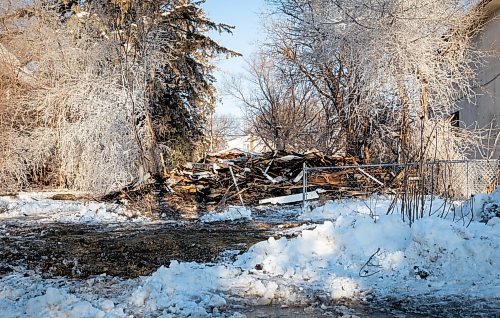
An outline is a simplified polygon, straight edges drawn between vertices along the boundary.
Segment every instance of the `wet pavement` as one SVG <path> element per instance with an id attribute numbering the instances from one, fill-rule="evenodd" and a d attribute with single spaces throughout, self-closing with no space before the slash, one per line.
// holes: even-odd
<path id="1" fill-rule="evenodd" d="M 7 274 L 11 266 L 22 266 L 42 273 L 45 277 L 62 276 L 73 278 L 83 278 L 104 273 L 125 278 L 133 278 L 150 274 L 162 265 L 168 266 L 171 260 L 205 262 L 215 262 L 224 251 L 229 250 L 241 253 L 257 242 L 265 240 L 275 232 L 272 227 L 246 222 L 207 224 L 192 222 L 177 222 L 175 223 L 143 224 L 124 225 L 120 224 L 94 225 L 76 224 L 18 224 L 14 223 L 3 227 L 0 233 L 0 276 Z"/>

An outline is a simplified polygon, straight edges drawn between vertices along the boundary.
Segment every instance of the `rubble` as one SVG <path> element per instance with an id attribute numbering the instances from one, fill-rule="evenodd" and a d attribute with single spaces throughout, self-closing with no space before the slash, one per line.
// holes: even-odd
<path id="1" fill-rule="evenodd" d="M 410 163 L 405 164 L 389 163 L 360 164 L 354 157 L 342 155 L 328 155 L 316 150 L 303 153 L 272 152 L 268 153 L 253 153 L 238 149 L 208 155 L 199 162 L 188 163 L 144 184 L 133 184 L 118 192 L 109 194 L 102 199 L 107 201 L 116 200 L 129 203 L 129 208 L 145 211 L 156 212 L 161 216 L 189 218 L 197 219 L 208 212 L 220 211 L 229 206 L 255 206 L 265 204 L 286 204 L 299 203 L 304 200 L 317 200 L 340 199 L 356 197 L 367 197 L 373 194 L 414 195 L 421 193 L 460 198 L 461 192 L 456 192 L 452 184 L 448 183 L 449 179 L 456 174 L 449 162 L 428 164 Z M 494 177 L 491 181 L 495 186 L 498 180 Z"/>
<path id="2" fill-rule="evenodd" d="M 358 164 L 355 158 L 348 156 L 330 156 L 317 151 L 312 151 L 302 154 L 296 153 L 276 152 L 259 154 L 247 152 L 237 149 L 232 149 L 228 151 L 207 155 L 202 162 L 194 163 L 188 163 L 182 167 L 171 172 L 167 177 L 165 182 L 171 190 L 170 201 L 196 201 L 198 205 L 209 211 L 228 205 L 253 205 L 269 203 L 276 204 L 283 204 L 302 201 L 303 185 L 303 170 L 304 164 L 308 167 L 328 167 L 351 166 L 353 169 L 308 171 L 307 184 L 307 191 L 311 191 L 307 199 L 317 199 L 320 194 L 325 197 L 346 196 L 350 197 L 362 195 L 384 190 L 391 191 L 387 185 L 397 176 L 386 169 L 379 168 L 368 171 L 356 168 Z"/>

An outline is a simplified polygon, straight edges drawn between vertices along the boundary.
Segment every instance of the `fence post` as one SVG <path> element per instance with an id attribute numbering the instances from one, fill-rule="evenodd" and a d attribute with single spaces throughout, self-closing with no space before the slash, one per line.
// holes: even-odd
<path id="1" fill-rule="evenodd" d="M 470 192 L 469 175 L 469 160 L 466 160 L 466 200 L 470 199 Z"/>
<path id="2" fill-rule="evenodd" d="M 303 178 L 302 182 L 303 188 L 303 204 L 302 208 L 303 212 L 304 212 L 306 208 L 307 192 L 307 166 L 305 161 L 303 164 Z"/>
<path id="3" fill-rule="evenodd" d="M 497 167 L 495 179 L 496 180 L 495 189 L 494 187 L 493 191 L 496 191 L 496 189 L 500 184 L 500 160 L 496 160 L 496 165 Z"/>

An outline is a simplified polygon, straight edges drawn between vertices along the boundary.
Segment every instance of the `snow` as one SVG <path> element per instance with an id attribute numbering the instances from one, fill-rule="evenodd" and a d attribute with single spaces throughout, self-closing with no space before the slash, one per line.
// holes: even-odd
<path id="1" fill-rule="evenodd" d="M 376 219 L 380 216 L 388 213 L 397 214 L 401 214 L 401 208 L 400 204 L 393 205 L 394 197 L 374 195 L 366 199 L 348 199 L 344 200 L 328 201 L 324 204 L 318 207 L 310 206 L 305 209 L 298 217 L 299 220 L 312 221 L 316 222 L 335 219 L 343 215 L 359 214 L 360 215 L 370 215 Z M 445 214 L 454 208 L 457 208 L 454 203 L 446 201 L 440 198 L 434 197 L 435 198 L 428 197 L 424 205 L 424 215 L 434 215 Z"/>
<path id="2" fill-rule="evenodd" d="M 33 317 L 38 316 L 59 317 L 173 317 L 242 316 L 229 309 L 233 303 L 257 305 L 279 304 L 284 305 L 303 305 L 319 299 L 326 305 L 335 300 L 346 298 L 365 299 L 370 296 L 381 299 L 388 297 L 420 299 L 425 302 L 426 297 L 478 297 L 497 302 L 500 294 L 500 270 L 497 263 L 500 258 L 500 219 L 494 216 L 487 223 L 474 221 L 466 228 L 462 223 L 432 215 L 418 220 L 409 227 L 397 213 L 386 215 L 387 200 L 377 197 L 364 202 L 357 200 L 338 202 L 328 202 L 322 206 L 302 213 L 298 218 L 321 220 L 315 227 L 305 226 L 295 229 L 301 233 L 291 238 L 272 237 L 253 246 L 234 261 L 227 260 L 216 264 L 172 261 L 169 267 L 161 267 L 150 276 L 129 280 L 114 279 L 107 288 L 102 288 L 102 276 L 78 282 L 67 280 L 45 280 L 40 277 L 25 277 L 22 270 L 0 278 L 0 309 L 4 317 Z M 212 216 L 212 220 L 226 220 L 241 212 L 241 208 L 234 207 Z M 499 203 L 497 193 L 482 199 L 482 207 Z"/>
<path id="3" fill-rule="evenodd" d="M 118 204 L 110 204 L 106 203 L 89 201 L 53 200 L 48 198 L 55 193 L 21 193 L 16 196 L 0 196 L 0 221 L 11 220 L 24 220 L 29 219 L 41 222 L 80 223 L 100 223 L 137 222 L 146 222 L 150 219 L 141 216 L 138 212 L 129 210 L 122 205 Z"/>
<path id="4" fill-rule="evenodd" d="M 33 272 L 17 268 L 15 272 L 3 277 L 0 281 L 0 312 L 2 318 L 19 317 L 31 317 L 35 318 L 44 317 L 63 317 L 67 318 L 78 317 L 127 317 L 124 312 L 128 290 L 133 289 L 137 282 L 129 280 L 124 280 L 117 278 L 113 278 L 102 275 L 84 280 L 70 280 L 62 278 L 45 279 Z M 114 300 L 108 299 L 109 296 Z"/>
<path id="5" fill-rule="evenodd" d="M 206 214 L 200 218 L 201 221 L 206 223 L 217 222 L 228 221 L 232 221 L 244 219 L 251 219 L 251 210 L 243 206 L 231 206 L 221 212 L 212 213 Z"/>
<path id="6" fill-rule="evenodd" d="M 454 294 L 466 289 L 469 296 L 473 291 L 477 295 L 489 294 L 491 288 L 495 288 L 498 294 L 499 270 L 495 265 L 500 256 L 498 249 L 499 241 L 499 226 L 488 227 L 483 224 L 476 224 L 468 229 L 438 218 L 430 218 L 417 221 L 411 229 L 399 220 L 399 216 L 383 216 L 376 223 L 370 217 L 350 216 L 340 216 L 335 222 L 327 221 L 313 230 L 302 231 L 302 235 L 292 240 L 270 238 L 267 242 L 257 244 L 237 261 L 237 265 L 249 269 L 253 268 L 258 264 L 262 264 L 262 271 L 274 277 L 284 276 L 290 282 L 297 284 L 305 282 L 310 285 L 323 284 L 325 276 L 330 279 L 321 287 L 322 291 L 329 293 L 333 298 L 354 296 L 367 287 L 374 288 L 379 296 L 402 295 L 406 293 L 425 294 L 430 293 Z M 380 248 L 375 258 L 376 268 L 364 275 L 368 275 L 375 271 L 381 273 L 361 279 L 359 273 L 362 266 Z M 413 274 L 414 266 L 425 267 L 431 274 L 425 282 Z M 471 273 L 471 263 L 477 264 L 477 268 Z M 487 281 L 483 286 L 474 286 L 473 282 L 482 284 Z M 436 287 L 429 287 L 429 282 L 436 283 Z M 343 293 L 338 294 L 341 284 Z M 494 284 L 488 287 L 488 281 Z"/>
<path id="7" fill-rule="evenodd" d="M 80 11 L 82 12 L 78 12 L 74 15 L 78 18 L 86 18 L 90 16 L 90 13 L 85 11 Z"/>
<path id="8" fill-rule="evenodd" d="M 190 263 L 180 263 L 175 261 L 171 263 L 169 268 L 162 267 L 144 281 L 144 282 L 132 295 L 130 302 L 133 306 L 145 308 L 148 311 L 161 311 L 165 315 L 186 316 L 190 315 L 205 316 L 210 312 L 211 313 L 226 305 L 226 300 L 218 294 L 223 284 L 224 279 L 235 276 L 235 269 L 223 266 L 207 266 L 202 264 Z"/>
<path id="9" fill-rule="evenodd" d="M 26 309 L 26 313 L 28 317 L 64 317 L 64 316 L 85 318 L 104 317 L 104 313 L 98 309 L 92 306 L 89 302 L 81 300 L 73 295 L 70 295 L 65 292 L 55 288 L 50 287 L 46 290 L 45 294 L 31 299 L 27 302 Z"/>
<path id="10" fill-rule="evenodd" d="M 295 155 L 287 155 L 285 156 L 279 157 L 275 159 L 276 161 L 285 162 L 289 161 L 298 160 L 302 159 L 303 158 Z"/>
<path id="11" fill-rule="evenodd" d="M 465 202 L 461 208 L 465 211 L 472 211 L 473 213 L 474 220 L 486 222 L 496 216 L 500 216 L 500 187 L 497 187 L 496 191 L 490 194 L 478 194 L 472 197 L 472 199 Z"/>
<path id="12" fill-rule="evenodd" d="M 230 149 L 236 148 L 241 149 L 246 152 L 250 151 L 251 152 L 262 152 L 269 151 L 269 149 L 260 138 L 250 134 L 250 135 L 243 136 L 227 141 L 227 148 Z"/>

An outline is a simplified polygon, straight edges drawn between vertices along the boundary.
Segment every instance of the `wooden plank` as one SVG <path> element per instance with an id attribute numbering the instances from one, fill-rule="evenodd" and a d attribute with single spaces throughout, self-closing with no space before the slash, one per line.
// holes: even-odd
<path id="1" fill-rule="evenodd" d="M 385 186 L 384 183 L 383 183 L 368 173 L 364 170 L 360 168 L 356 169 L 358 170 L 364 175 L 378 184 L 382 186 Z"/>
<path id="2" fill-rule="evenodd" d="M 298 181 L 302 180 L 304 171 L 302 169 L 301 172 L 293 179 L 293 183 L 297 183 Z"/>
<path id="3" fill-rule="evenodd" d="M 259 204 L 285 204 L 290 203 L 299 202 L 303 200 L 303 194 L 301 193 L 299 194 L 289 195 L 270 198 L 259 200 Z M 310 192 L 306 192 L 306 200 L 312 200 L 319 199 L 319 197 L 318 192 L 314 191 Z"/>

